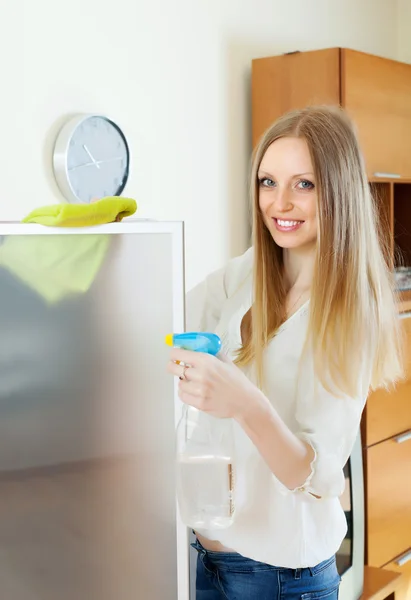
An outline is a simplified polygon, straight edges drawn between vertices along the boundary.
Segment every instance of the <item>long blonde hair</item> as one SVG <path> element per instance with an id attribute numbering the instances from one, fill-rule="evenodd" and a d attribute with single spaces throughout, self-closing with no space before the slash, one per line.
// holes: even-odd
<path id="1" fill-rule="evenodd" d="M 304 139 L 308 146 L 313 165 L 318 195 L 318 234 L 314 274 L 311 291 L 309 324 L 307 340 L 313 353 L 315 374 L 327 389 L 337 389 L 348 396 L 357 395 L 360 368 L 366 359 L 370 364 L 372 389 L 388 386 L 402 375 L 401 343 L 393 284 L 392 263 L 389 250 L 383 237 L 378 235 L 377 216 L 360 149 L 353 125 L 343 110 L 335 107 L 310 107 L 305 109 L 291 112 L 276 121 L 265 133 L 254 152 L 251 179 L 251 193 L 253 208 L 254 280 L 254 302 L 244 321 L 243 345 L 238 354 L 236 364 L 245 365 L 254 362 L 260 386 L 263 381 L 263 352 L 285 318 L 286 287 L 283 272 L 282 250 L 273 240 L 264 222 L 259 206 L 258 170 L 267 149 L 276 140 L 283 137 L 295 137 Z"/>

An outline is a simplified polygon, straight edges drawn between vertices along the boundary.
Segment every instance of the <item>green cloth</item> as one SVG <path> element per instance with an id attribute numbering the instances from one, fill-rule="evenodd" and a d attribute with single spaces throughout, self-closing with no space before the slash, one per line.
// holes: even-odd
<path id="1" fill-rule="evenodd" d="M 53 227 L 85 227 L 120 221 L 124 218 L 133 215 L 137 209 L 137 204 L 135 200 L 129 198 L 115 197 L 107 197 L 90 204 L 63 204 L 43 206 L 34 210 L 27 216 L 23 219 L 22 223 L 35 223 Z"/>

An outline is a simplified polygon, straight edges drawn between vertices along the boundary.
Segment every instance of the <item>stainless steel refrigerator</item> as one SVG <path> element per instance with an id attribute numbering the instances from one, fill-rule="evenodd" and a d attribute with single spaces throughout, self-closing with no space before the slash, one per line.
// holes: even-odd
<path id="1" fill-rule="evenodd" d="M 184 330 L 183 224 L 137 220 L 87 229 L 54 229 L 33 225 L 0 223 L 0 598 L 4 600 L 187 600 L 189 596 L 189 571 L 187 529 L 180 523 L 176 507 L 174 480 L 174 430 L 180 411 L 174 380 L 165 372 L 169 352 L 164 343 L 165 334 Z"/>

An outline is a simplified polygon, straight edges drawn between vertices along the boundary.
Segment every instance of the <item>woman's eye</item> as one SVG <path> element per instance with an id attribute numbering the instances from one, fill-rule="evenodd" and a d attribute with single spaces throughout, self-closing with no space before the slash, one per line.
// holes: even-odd
<path id="1" fill-rule="evenodd" d="M 259 181 L 260 185 L 264 187 L 274 187 L 274 181 L 268 178 L 261 178 Z"/>
<path id="2" fill-rule="evenodd" d="M 301 189 L 306 190 L 310 190 L 315 188 L 314 184 L 308 180 L 302 180 L 298 182 L 298 187 Z"/>

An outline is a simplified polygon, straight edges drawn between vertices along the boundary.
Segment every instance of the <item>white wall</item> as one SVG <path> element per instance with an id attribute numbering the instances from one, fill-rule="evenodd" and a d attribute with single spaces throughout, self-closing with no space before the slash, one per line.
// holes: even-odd
<path id="1" fill-rule="evenodd" d="M 36 206 L 61 201 L 51 174 L 51 151 L 56 131 L 68 115 L 79 112 L 105 113 L 119 123 L 127 134 L 133 154 L 132 176 L 125 192 L 139 200 L 141 217 L 186 220 L 187 282 L 189 288 L 210 270 L 219 267 L 231 256 L 244 250 L 248 242 L 246 185 L 250 147 L 249 73 L 251 59 L 297 49 L 302 50 L 341 45 L 394 58 L 398 55 L 397 5 L 386 0 L 224 0 L 110 0 L 73 0 L 62 2 L 51 0 L 14 0 L 3 5 L 0 14 L 0 48 L 2 59 L 2 140 L 0 157 L 2 168 L 1 219 L 19 219 Z"/>
<path id="2" fill-rule="evenodd" d="M 411 63 L 411 0 L 398 0 L 398 7 L 399 39 L 399 59 L 405 62 Z"/>

